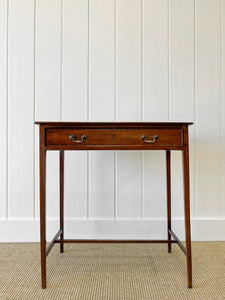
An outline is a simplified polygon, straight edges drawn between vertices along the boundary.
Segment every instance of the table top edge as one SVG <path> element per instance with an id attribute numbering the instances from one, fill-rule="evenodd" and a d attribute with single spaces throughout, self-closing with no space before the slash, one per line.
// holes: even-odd
<path id="1" fill-rule="evenodd" d="M 101 126 L 127 126 L 125 125 L 134 126 L 138 126 L 142 125 L 147 126 L 155 125 L 153 126 L 160 125 L 169 126 L 176 125 L 178 126 L 187 125 L 189 126 L 195 124 L 192 122 L 68 122 L 44 121 L 35 121 L 34 124 L 37 125 L 55 125 L 59 126 L 61 125 L 66 126 L 64 125 L 77 126 L 83 126 L 81 125 L 90 126 L 96 126 L 94 125 Z"/>

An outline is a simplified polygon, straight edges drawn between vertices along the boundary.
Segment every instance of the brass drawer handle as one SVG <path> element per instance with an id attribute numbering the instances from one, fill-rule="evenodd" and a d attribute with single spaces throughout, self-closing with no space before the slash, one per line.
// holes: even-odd
<path id="1" fill-rule="evenodd" d="M 87 139 L 86 135 L 82 135 L 81 138 L 81 140 L 76 140 L 76 136 L 73 134 L 72 133 L 69 137 L 70 140 L 76 143 L 83 143 L 86 139 L 87 141 Z"/>
<path id="2" fill-rule="evenodd" d="M 160 137 L 158 135 L 154 135 L 153 138 L 153 140 L 148 140 L 146 139 L 146 135 L 142 135 L 141 137 L 144 141 L 144 142 L 148 143 L 152 143 L 156 142 L 156 140 Z"/>

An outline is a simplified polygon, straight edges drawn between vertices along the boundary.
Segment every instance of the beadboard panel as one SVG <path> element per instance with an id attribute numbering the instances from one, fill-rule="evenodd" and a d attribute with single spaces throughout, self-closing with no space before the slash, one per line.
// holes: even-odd
<path id="1" fill-rule="evenodd" d="M 157 122 L 161 121 L 164 122 L 168 122 L 168 115 L 169 111 L 168 106 L 168 43 L 168 1 L 162 0 L 143 0 L 142 9 L 142 83 L 143 105 L 143 121 L 150 122 L 148 121 Z"/>
<path id="2" fill-rule="evenodd" d="M 194 23 L 195 12 L 194 1 L 178 0 L 172 0 L 169 4 L 169 85 L 169 121 L 184 121 L 195 120 L 194 99 L 194 28 L 195 22 Z M 182 153 L 178 152 L 172 152 L 172 177 L 171 181 L 172 195 L 172 205 L 173 217 L 178 218 L 184 217 L 183 186 L 183 178 L 182 174 L 183 170 L 182 161 Z M 190 142 L 190 168 L 191 212 L 192 217 L 194 213 L 194 170 L 193 166 L 194 158 L 194 132 L 190 126 L 189 138 Z"/>
<path id="3" fill-rule="evenodd" d="M 0 214 L 1 224 L 9 234 L 9 239 L 3 235 L 3 241 L 37 241 L 39 213 L 39 128 L 33 125 L 34 120 L 68 121 L 192 121 L 196 124 L 190 127 L 190 163 L 192 234 L 195 240 L 223 239 L 225 212 L 225 120 L 225 81 L 224 77 L 225 63 L 225 0 L 28 0 L 1 0 L 0 5 L 0 149 Z M 132 238 L 143 236 L 149 232 L 149 237 L 165 234 L 166 202 L 166 166 L 165 152 L 153 151 L 93 151 L 69 152 L 65 153 L 65 216 L 69 235 L 74 231 L 74 237 L 84 236 L 91 238 L 111 237 Z M 50 238 L 58 227 L 59 207 L 59 152 L 47 152 L 47 214 Z M 183 218 L 182 154 L 174 151 L 172 155 L 172 208 L 173 226 L 183 236 L 183 222 L 176 220 Z M 18 229 L 28 228 L 24 234 L 16 237 Z"/>
<path id="4" fill-rule="evenodd" d="M 8 153 L 7 144 L 7 119 L 8 109 L 7 105 L 8 89 L 8 71 L 7 67 L 8 59 L 7 55 L 8 49 L 8 33 L 7 29 L 8 23 L 8 4 L 7 0 L 3 0 L 5 1 L 0 1 L 0 67 L 1 65 L 0 72 L 0 132 L 0 139 L 1 143 L 0 152 L 0 167 L 1 165 L 0 172 L 0 218 L 5 219 L 7 215 L 7 151 Z"/>
<path id="5" fill-rule="evenodd" d="M 61 116 L 61 69 L 61 16 L 61 1 L 59 0 L 54 1 L 50 0 L 36 0 L 36 7 L 35 48 L 35 120 L 46 120 L 51 121 L 56 120 L 60 120 Z M 59 172 L 58 168 L 59 162 L 59 154 L 57 151 L 47 152 L 46 163 L 47 167 L 46 182 L 47 186 L 46 191 L 46 197 L 47 217 L 59 217 Z M 36 205 L 36 218 L 39 214 L 39 160 L 39 135 L 37 135 L 35 156 L 36 160 Z"/>
<path id="6" fill-rule="evenodd" d="M 168 121 L 168 2 L 163 0 L 144 0 L 142 6 L 142 77 L 143 113 L 143 121 L 147 122 L 152 121 Z M 142 156 L 142 218 L 160 218 L 166 216 L 166 163 L 164 151 L 143 151 Z"/>
<path id="7" fill-rule="evenodd" d="M 221 0 L 221 38 L 222 36 L 221 45 L 221 61 L 221 85 L 222 83 L 221 90 L 221 97 L 222 105 L 221 109 L 222 117 L 221 115 L 222 129 L 222 136 L 221 149 L 222 155 L 221 157 L 222 161 L 222 175 L 220 179 L 221 179 L 222 190 L 221 201 L 221 208 L 222 206 L 221 212 L 221 216 L 224 220 L 225 218 L 225 186 L 224 182 L 225 178 L 225 120 L 223 119 L 225 115 L 225 0 Z"/>
<path id="8" fill-rule="evenodd" d="M 62 113 L 61 111 L 63 121 L 87 121 L 88 99 L 88 25 L 88 0 L 76 0 L 62 1 Z M 65 218 L 87 218 L 88 197 L 87 196 L 87 153 L 83 151 L 73 152 L 65 152 L 65 166 L 64 193 L 66 201 L 65 202 Z"/>
<path id="9" fill-rule="evenodd" d="M 61 0 L 36 0 L 36 13 L 35 42 L 36 40 L 35 49 L 35 105 L 35 118 L 41 121 L 46 120 L 50 121 L 52 120 L 60 120 L 61 102 Z"/>
<path id="10" fill-rule="evenodd" d="M 88 7 L 88 0 L 68 0 L 62 2 L 62 108 L 61 112 L 63 121 L 87 121 L 88 97 L 88 46 L 89 26 L 88 22 L 89 18 Z"/>
<path id="11" fill-rule="evenodd" d="M 90 59 L 89 64 L 89 121 L 114 121 L 114 48 L 115 10 L 115 5 L 114 0 L 94 0 L 90 1 L 89 14 L 89 55 Z M 91 151 L 89 157 L 89 165 L 90 169 L 89 176 L 89 215 L 90 219 L 103 218 L 114 218 L 114 151 Z"/>
<path id="12" fill-rule="evenodd" d="M 142 121 L 141 88 L 141 18 L 142 12 L 141 5 L 141 1 L 137 0 L 125 0 L 116 2 L 116 101 L 116 121 Z M 141 152 L 117 151 L 116 156 L 116 218 L 141 218 Z"/>
<path id="13" fill-rule="evenodd" d="M 114 48 L 115 10 L 114 0 L 94 0 L 90 1 L 89 14 L 89 59 L 90 57 L 89 66 L 89 117 L 90 121 L 114 121 Z"/>
<path id="14" fill-rule="evenodd" d="M 34 62 L 33 58 L 34 48 L 34 1 L 26 0 L 14 0 L 9 2 L 8 27 L 8 218 L 34 218 L 34 196 L 33 192 L 34 186 L 34 170 L 33 166 L 34 154 L 34 91 Z"/>
<path id="15" fill-rule="evenodd" d="M 178 0 L 170 0 L 169 15 L 169 71 L 170 69 L 169 78 L 169 117 L 170 121 L 187 121 L 194 120 L 194 40 L 195 12 L 194 1 Z"/>
<path id="16" fill-rule="evenodd" d="M 117 207 L 116 216 L 117 219 L 141 219 L 141 154 L 137 151 L 120 151 L 118 153 L 116 162 L 117 164 L 116 169 L 117 167 L 117 184 L 116 189 L 117 193 L 116 198 L 117 200 L 116 209 Z"/>
<path id="17" fill-rule="evenodd" d="M 141 121 L 142 116 L 141 95 L 141 14 L 141 1 L 137 0 L 124 0 L 116 2 L 116 55 L 116 121 Z"/>
<path id="18" fill-rule="evenodd" d="M 90 239 L 161 239 L 167 238 L 166 229 L 166 219 L 160 219 L 154 220 L 148 219 L 140 221 L 138 220 L 94 220 L 90 221 L 75 219 L 67 219 L 65 222 L 65 238 Z M 1 235 L 1 242 L 39 242 L 39 220 L 16 220 L 4 221 L 0 220 L 0 227 L 4 227 L 4 231 Z M 192 220 L 191 224 L 192 232 L 192 241 L 225 241 L 224 233 L 225 227 L 225 220 Z M 58 220 L 49 219 L 46 224 L 48 229 L 47 232 L 46 239 L 49 243 L 55 234 L 55 229 L 58 225 Z M 184 221 L 176 218 L 173 222 L 173 228 L 182 241 L 184 241 L 185 237 L 183 226 Z M 176 249 L 179 245 L 172 245 L 172 249 Z M 60 247 L 56 245 L 53 247 Z"/>
<path id="19" fill-rule="evenodd" d="M 142 219 L 151 218 L 165 218 L 167 214 L 167 209 L 166 186 L 166 156 L 165 151 L 143 151 L 142 162 L 142 207 Z"/>
<path id="20" fill-rule="evenodd" d="M 212 217 L 217 218 L 221 218 L 221 183 L 220 179 L 221 175 L 221 96 L 221 59 L 220 10 L 220 0 L 213 1 L 209 0 L 198 0 L 196 4 L 196 95 L 196 161 L 196 181 L 197 187 L 196 204 L 196 216 L 200 218 Z"/>

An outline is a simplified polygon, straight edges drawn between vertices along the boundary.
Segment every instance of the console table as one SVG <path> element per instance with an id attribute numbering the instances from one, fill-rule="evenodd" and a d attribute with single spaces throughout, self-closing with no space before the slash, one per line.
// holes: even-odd
<path id="1" fill-rule="evenodd" d="M 162 123 L 132 122 L 121 123 L 115 122 L 108 123 L 92 122 L 34 122 L 40 126 L 40 227 L 41 264 L 42 284 L 42 288 L 46 288 L 46 258 L 55 243 L 60 243 L 60 252 L 64 252 L 64 243 L 164 243 L 168 243 L 168 252 L 171 253 L 171 243 L 177 243 L 180 248 L 186 256 L 187 270 L 187 279 L 188 287 L 192 288 L 192 272 L 191 249 L 190 214 L 189 170 L 189 156 L 188 133 L 188 126 L 194 123 L 178 123 L 166 122 Z M 64 150 L 150 150 L 166 150 L 167 186 L 167 216 L 168 240 L 72 240 L 64 239 Z M 60 160 L 60 228 L 46 249 L 46 151 L 59 150 Z M 184 202 L 185 220 L 185 232 L 186 248 L 181 242 L 171 228 L 171 150 L 182 151 L 183 155 Z"/>

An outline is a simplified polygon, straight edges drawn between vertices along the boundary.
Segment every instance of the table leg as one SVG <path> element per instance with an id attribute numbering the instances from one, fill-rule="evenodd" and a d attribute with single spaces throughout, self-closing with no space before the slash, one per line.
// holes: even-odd
<path id="1" fill-rule="evenodd" d="M 60 228 L 62 231 L 61 236 L 60 234 L 60 239 L 63 240 L 64 238 L 64 151 L 60 151 Z M 63 253 L 64 251 L 64 244 L 62 243 L 60 243 L 60 252 Z"/>
<path id="2" fill-rule="evenodd" d="M 44 148 L 44 127 L 43 129 L 41 125 L 40 130 L 40 231 L 41 251 L 41 268 L 42 284 L 42 288 L 46 288 L 46 151 Z"/>
<path id="3" fill-rule="evenodd" d="M 167 174 L 167 225 L 168 237 L 168 241 L 171 241 L 171 235 L 169 230 L 171 230 L 171 159 L 170 150 L 167 150 L 166 152 L 166 156 Z M 168 245 L 168 253 L 171 253 L 171 242 L 169 242 Z"/>
<path id="4" fill-rule="evenodd" d="M 186 250 L 187 270 L 187 275 L 188 287 L 191 288 L 192 286 L 192 267 L 191 246 L 191 236 L 190 215 L 190 197 L 189 176 L 189 158 L 188 139 L 188 128 L 184 129 L 184 144 L 185 146 L 183 152 L 183 168 L 184 188 L 184 200 L 185 220 L 185 226 L 186 246 Z"/>

